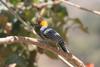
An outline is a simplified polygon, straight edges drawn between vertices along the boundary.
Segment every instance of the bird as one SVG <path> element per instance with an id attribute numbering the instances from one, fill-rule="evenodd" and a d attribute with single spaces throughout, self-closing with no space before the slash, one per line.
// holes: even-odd
<path id="1" fill-rule="evenodd" d="M 50 39 L 51 41 L 55 41 L 57 44 L 63 51 L 68 53 L 69 52 L 67 48 L 65 47 L 65 43 L 63 39 L 58 32 L 57 32 L 52 28 L 48 26 L 48 22 L 44 19 L 43 18 L 39 18 L 38 20 L 37 18 L 37 24 L 35 28 L 36 33 L 43 39 Z"/>

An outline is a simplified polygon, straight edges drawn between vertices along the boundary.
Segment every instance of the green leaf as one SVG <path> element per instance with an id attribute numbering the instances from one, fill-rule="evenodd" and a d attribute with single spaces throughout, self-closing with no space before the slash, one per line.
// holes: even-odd
<path id="1" fill-rule="evenodd" d="M 8 17 L 4 16 L 0 16 L 0 26 L 4 26 L 8 21 Z"/>
<path id="2" fill-rule="evenodd" d="M 35 3 L 39 3 L 41 1 L 37 0 L 31 0 Z"/>
<path id="3" fill-rule="evenodd" d="M 45 54 L 52 59 L 57 59 L 57 55 L 56 55 L 53 53 L 49 51 L 46 51 L 45 49 Z"/>
<path id="4" fill-rule="evenodd" d="M 56 6 L 52 7 L 52 11 L 57 14 L 57 16 L 61 17 L 59 18 L 65 18 L 63 17 L 68 16 L 68 12 L 67 12 L 66 8 L 60 5 L 54 5 Z"/>
<path id="5" fill-rule="evenodd" d="M 23 15 L 23 19 L 25 19 L 25 21 L 32 21 L 30 20 L 34 17 L 35 13 L 35 10 L 33 9 L 26 9 L 25 11 L 24 9 Z"/>
<path id="6" fill-rule="evenodd" d="M 84 24 L 77 18 L 73 20 L 75 21 L 75 23 L 80 25 L 80 29 L 85 32 L 88 33 L 88 28 L 84 26 Z"/>
<path id="7" fill-rule="evenodd" d="M 20 67 L 27 67 L 27 62 L 21 55 L 20 57 L 17 53 L 13 53 L 9 55 L 6 60 L 5 64 L 8 65 L 6 64 L 11 64 L 15 63 Z"/>
<path id="8" fill-rule="evenodd" d="M 20 2 L 22 1 L 20 0 L 8 0 L 15 6 Z"/>
<path id="9" fill-rule="evenodd" d="M 2 10 L 1 14 L 5 16 L 6 18 L 7 16 L 8 21 L 12 21 L 14 18 L 14 16 L 8 11 Z"/>

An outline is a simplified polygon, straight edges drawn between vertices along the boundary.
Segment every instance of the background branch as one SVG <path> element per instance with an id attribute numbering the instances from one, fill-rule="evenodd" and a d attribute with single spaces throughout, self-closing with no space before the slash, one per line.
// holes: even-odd
<path id="1" fill-rule="evenodd" d="M 75 7 L 84 11 L 90 12 L 97 15 L 100 15 L 100 11 L 88 9 L 81 6 L 77 4 L 73 3 L 68 0 L 54 0 L 54 1 L 49 3 L 49 2 L 42 3 L 40 4 L 35 4 L 34 2 L 33 7 L 40 9 L 47 7 L 49 5 L 56 5 L 61 3 L 65 3 L 71 6 Z"/>
<path id="2" fill-rule="evenodd" d="M 46 49 L 53 52 L 54 53 L 59 56 L 63 58 L 67 61 L 73 65 L 77 67 L 85 67 L 84 63 L 76 57 L 70 53 L 66 53 L 61 50 L 58 50 L 58 49 L 45 44 L 44 44 L 42 40 L 38 40 L 33 38 L 28 37 L 16 36 L 7 36 L 9 37 L 1 38 L 0 39 L 0 43 L 1 45 L 7 43 L 5 44 L 16 43 L 24 43 L 29 44 L 30 43 L 35 45 L 41 48 Z M 61 59 L 61 58 L 60 57 L 60 59 Z"/>
<path id="3" fill-rule="evenodd" d="M 61 3 L 61 1 L 59 0 L 56 1 L 46 2 L 38 4 L 34 3 L 31 5 L 35 8 L 40 9 L 47 7 L 49 5 L 56 5 Z"/>

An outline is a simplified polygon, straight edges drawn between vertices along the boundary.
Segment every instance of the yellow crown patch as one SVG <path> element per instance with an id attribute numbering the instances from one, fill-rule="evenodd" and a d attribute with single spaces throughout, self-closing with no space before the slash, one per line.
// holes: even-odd
<path id="1" fill-rule="evenodd" d="M 47 27 L 48 26 L 48 22 L 44 20 L 42 20 L 40 24 L 42 26 Z"/>

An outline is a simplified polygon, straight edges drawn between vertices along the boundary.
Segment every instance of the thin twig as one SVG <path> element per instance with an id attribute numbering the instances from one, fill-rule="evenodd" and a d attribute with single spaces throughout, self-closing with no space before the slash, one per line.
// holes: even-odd
<path id="1" fill-rule="evenodd" d="M 70 67 L 74 67 L 72 64 L 65 60 L 62 56 L 58 55 L 59 58 Z"/>
<path id="2" fill-rule="evenodd" d="M 78 8 L 85 11 L 90 12 L 95 14 L 100 15 L 100 11 L 92 10 L 85 8 L 79 5 L 68 1 L 62 0 L 60 0 L 64 3 L 68 3 L 67 4 Z"/>

